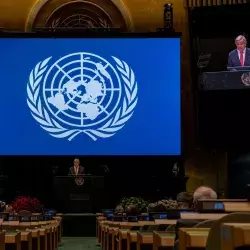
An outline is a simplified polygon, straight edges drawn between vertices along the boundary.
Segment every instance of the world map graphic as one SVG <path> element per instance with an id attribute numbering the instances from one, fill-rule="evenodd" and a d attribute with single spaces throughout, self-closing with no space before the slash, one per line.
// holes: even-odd
<path id="1" fill-rule="evenodd" d="M 70 101 L 77 97 L 81 100 L 76 107 L 78 111 L 83 113 L 88 119 L 93 120 L 99 115 L 100 111 L 100 106 L 98 103 L 98 97 L 102 97 L 104 94 L 104 88 L 102 83 L 95 79 L 93 79 L 87 82 L 87 80 L 75 82 L 73 81 L 69 81 L 63 85 L 61 92 L 57 92 L 54 96 L 48 98 L 48 102 L 58 109 L 60 111 L 68 110 Z M 69 101 L 65 101 L 67 97 L 65 95 L 71 96 L 70 97 Z"/>

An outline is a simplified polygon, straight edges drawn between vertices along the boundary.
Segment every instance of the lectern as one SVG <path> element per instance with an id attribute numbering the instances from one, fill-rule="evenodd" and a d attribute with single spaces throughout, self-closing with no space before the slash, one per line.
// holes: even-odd
<path id="1" fill-rule="evenodd" d="M 230 90 L 236 89 L 249 89 L 250 87 L 250 72 L 249 70 L 247 71 L 231 71 L 211 72 L 204 72 L 201 77 L 200 80 L 200 88 L 203 90 L 227 90 L 232 89 Z"/>
<path id="2" fill-rule="evenodd" d="M 101 199 L 104 186 L 104 181 L 103 176 L 92 176 L 86 175 L 84 176 L 56 176 L 54 180 L 55 199 L 58 205 L 58 209 L 62 210 L 62 208 L 65 212 L 78 213 L 89 213 L 96 209 L 99 205 L 102 199 Z"/>

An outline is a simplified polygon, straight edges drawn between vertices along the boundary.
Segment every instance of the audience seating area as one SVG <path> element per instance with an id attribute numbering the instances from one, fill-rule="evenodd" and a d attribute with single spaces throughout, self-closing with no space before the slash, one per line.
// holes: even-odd
<path id="1" fill-rule="evenodd" d="M 53 220 L 43 221 L 27 222 L 9 221 L 5 221 L 2 219 L 0 219 L 0 225 L 1 229 L 0 236 L 0 250 L 8 250 L 12 249 L 19 250 L 56 250 L 61 242 L 62 238 L 62 214 L 56 214 Z M 32 216 L 39 216 L 39 214 L 32 214 Z"/>
<path id="2" fill-rule="evenodd" d="M 195 249 L 218 250 L 232 250 L 238 247 L 250 247 L 250 206 L 249 202 L 226 201 L 224 205 L 229 210 L 224 213 L 181 213 L 181 219 L 186 220 L 202 220 L 196 226 L 188 228 L 180 228 L 178 232 L 179 237 L 178 242 L 178 250 Z M 135 250 L 151 249 L 155 250 L 162 249 L 172 249 L 176 245 L 175 238 L 175 225 L 178 220 L 159 219 L 152 221 L 126 222 L 118 222 L 109 220 L 102 214 L 97 214 L 97 237 L 102 250 Z M 161 225 L 165 225 L 167 229 L 161 230 L 157 228 Z M 145 229 L 147 225 L 149 229 Z"/>

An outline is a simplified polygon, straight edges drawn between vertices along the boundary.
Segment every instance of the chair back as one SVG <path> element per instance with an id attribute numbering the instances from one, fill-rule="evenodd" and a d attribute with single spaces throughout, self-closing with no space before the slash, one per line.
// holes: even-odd
<path id="1" fill-rule="evenodd" d="M 206 220 L 204 221 L 203 221 L 194 226 L 196 228 L 211 228 L 216 221 L 217 220 Z"/>
<path id="2" fill-rule="evenodd" d="M 173 232 L 174 234 L 175 230 L 175 226 L 177 225 L 173 224 L 171 225 L 169 225 L 166 230 L 168 232 Z"/>
<path id="3" fill-rule="evenodd" d="M 250 223 L 250 213 L 233 213 L 225 216 L 214 222 L 209 233 L 206 246 L 206 250 L 211 250 L 220 249 L 221 247 L 221 228 L 222 224 L 227 223 Z"/>
<path id="4" fill-rule="evenodd" d="M 31 217 L 32 215 L 32 213 L 30 211 L 26 210 L 22 210 L 18 212 L 18 216 L 23 217 Z"/>

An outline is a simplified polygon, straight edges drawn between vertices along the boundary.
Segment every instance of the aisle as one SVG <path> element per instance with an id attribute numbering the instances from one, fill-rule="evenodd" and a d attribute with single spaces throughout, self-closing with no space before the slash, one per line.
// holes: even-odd
<path id="1" fill-rule="evenodd" d="M 78 250 L 100 250 L 100 247 L 97 246 L 97 242 L 96 237 L 66 237 L 68 238 L 63 238 L 63 242 L 62 246 L 59 247 L 59 250 L 73 250 L 71 249 Z"/>

